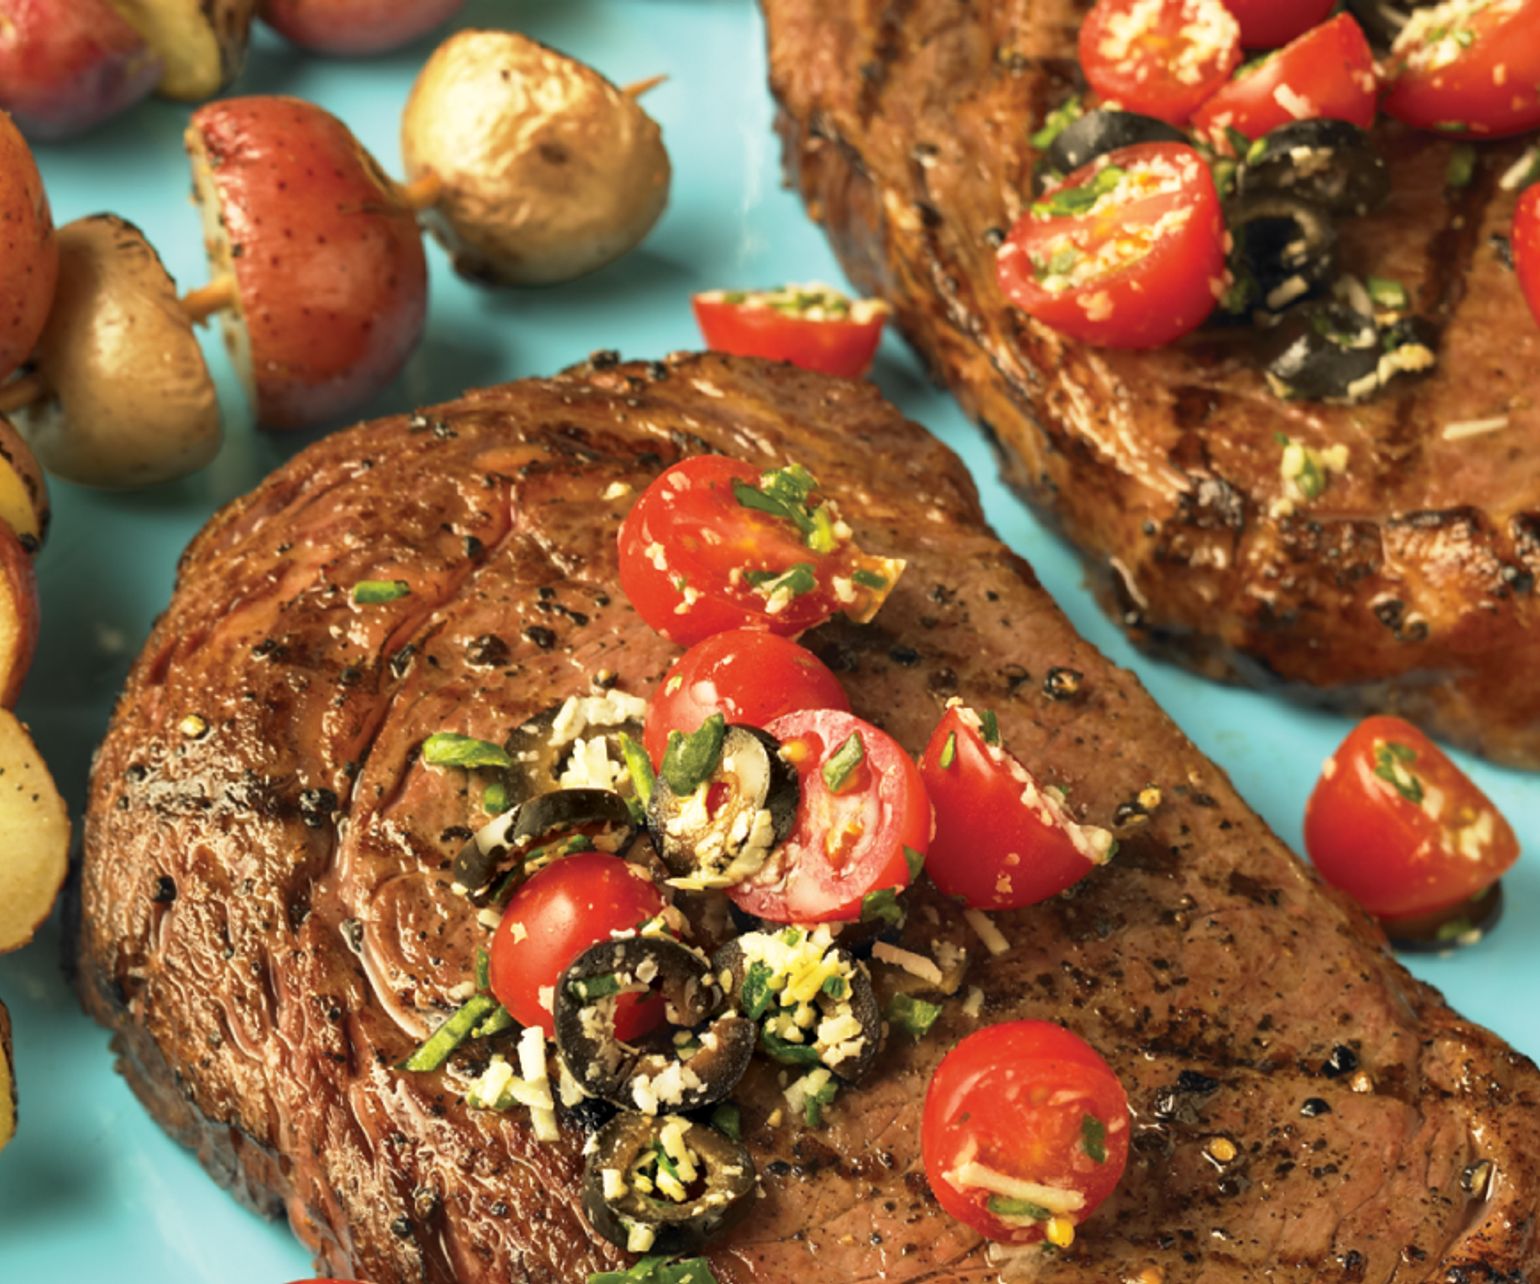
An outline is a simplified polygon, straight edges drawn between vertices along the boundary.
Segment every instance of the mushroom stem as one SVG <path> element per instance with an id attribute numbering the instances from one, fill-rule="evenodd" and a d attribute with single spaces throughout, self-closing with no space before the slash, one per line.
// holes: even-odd
<path id="1" fill-rule="evenodd" d="M 623 87 L 621 92 L 635 101 L 664 82 L 669 78 L 667 74 L 660 74 L 631 83 Z"/>
<path id="2" fill-rule="evenodd" d="M 34 373 L 14 379 L 0 387 L 0 414 L 10 413 L 24 408 L 42 399 L 47 394 L 47 387 L 42 378 Z"/>
<path id="3" fill-rule="evenodd" d="M 232 306 L 237 301 L 238 293 L 234 277 L 226 275 L 218 277 L 184 295 L 180 301 L 185 314 L 195 324 L 202 324 L 209 317 Z"/>
<path id="4" fill-rule="evenodd" d="M 403 203 L 412 210 L 419 212 L 437 205 L 443 194 L 446 183 L 436 171 L 428 169 L 411 181 L 398 185 L 398 193 Z"/>

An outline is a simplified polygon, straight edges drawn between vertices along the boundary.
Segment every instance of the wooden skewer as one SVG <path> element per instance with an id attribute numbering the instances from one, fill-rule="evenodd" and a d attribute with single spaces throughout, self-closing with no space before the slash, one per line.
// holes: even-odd
<path id="1" fill-rule="evenodd" d="M 425 171 L 417 178 L 398 186 L 398 190 L 403 203 L 413 210 L 419 212 L 437 205 L 444 192 L 445 184 L 439 174 L 430 169 Z"/>
<path id="2" fill-rule="evenodd" d="M 191 291 L 180 300 L 186 314 L 194 324 L 201 324 L 215 313 L 227 309 L 237 301 L 238 293 L 234 276 L 221 276 L 213 279 L 206 284 Z"/>
<path id="3" fill-rule="evenodd" d="M 670 78 L 667 74 L 660 74 L 634 82 L 622 88 L 621 92 L 635 101 Z"/>
<path id="4" fill-rule="evenodd" d="M 46 394 L 47 388 L 40 376 L 36 374 L 28 374 L 0 386 L 0 413 L 10 413 L 30 405 L 41 399 Z"/>

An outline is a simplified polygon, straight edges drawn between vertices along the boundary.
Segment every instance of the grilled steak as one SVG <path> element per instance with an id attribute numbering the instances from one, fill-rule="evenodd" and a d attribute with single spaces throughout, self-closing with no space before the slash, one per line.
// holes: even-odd
<path id="1" fill-rule="evenodd" d="M 1454 741 L 1506 762 L 1540 767 L 1540 408 L 1540 334 L 1502 255 L 1515 201 L 1496 182 L 1517 156 L 1517 146 L 1484 148 L 1469 186 L 1446 191 L 1451 143 L 1383 130 L 1395 191 L 1383 213 L 1343 223 L 1344 262 L 1352 271 L 1400 280 L 1440 335 L 1438 370 L 1354 407 L 1279 402 L 1255 368 L 1251 331 L 1209 331 L 1163 351 L 1123 352 L 1082 347 L 1009 307 L 995 283 L 995 246 L 1030 198 L 1031 133 L 1077 85 L 1076 36 L 1089 0 L 764 0 L 787 168 L 857 284 L 890 300 L 905 335 L 999 444 L 1006 479 L 1081 549 L 1109 609 L 1139 642 L 1216 677 L 1269 685 L 1340 706 L 1401 713 Z M 1348 447 L 1349 466 L 1316 501 L 1276 512 L 1283 489 L 1281 435 L 1313 448 Z"/>
<path id="2" fill-rule="evenodd" d="M 393 1068 L 454 1003 L 485 930 L 451 885 L 450 860 L 480 816 L 460 777 L 417 761 L 423 738 L 446 727 L 492 740 L 609 670 L 624 690 L 646 693 L 672 657 L 616 590 L 615 531 L 633 495 L 680 454 L 715 449 L 764 463 L 800 460 L 838 494 L 862 543 L 909 557 L 910 568 L 873 626 L 829 625 L 809 636 L 862 712 L 917 749 L 951 694 L 996 711 L 1011 750 L 1068 794 L 1080 819 L 1117 828 L 1122 850 L 1070 895 L 996 919 L 1011 948 L 993 957 L 963 928 L 955 907 L 923 898 L 908 929 L 918 949 L 947 934 L 967 944 L 985 1007 L 972 1019 L 955 1000 L 927 1039 L 892 1038 L 868 1083 L 843 1095 L 819 1132 L 782 1119 L 775 1070 L 757 1065 L 740 1088 L 746 1138 L 763 1176 L 763 1200 L 709 1256 L 720 1281 L 985 1279 L 999 1274 L 983 1243 L 933 1203 L 921 1172 L 917 1124 L 928 1074 L 945 1049 L 977 1024 L 1031 1016 L 1067 1021 L 1105 1054 L 1128 1086 L 1137 1138 L 1124 1186 L 1052 1270 L 1062 1280 L 1523 1280 L 1540 1266 L 1540 1080 L 1532 1064 L 1457 1016 L 1386 954 L 1370 921 L 1323 890 L 1127 675 L 1080 640 L 1022 562 L 991 536 L 960 462 L 869 388 L 762 363 L 682 355 L 665 363 L 588 366 L 341 433 L 312 447 L 214 518 L 184 555 L 176 594 L 135 667 L 93 771 L 81 893 L 80 978 L 86 1006 L 115 1032 L 122 1069 L 152 1112 L 248 1203 L 287 1216 L 330 1274 L 382 1284 L 578 1280 L 624 1256 L 592 1235 L 579 1214 L 580 1130 L 541 1145 L 523 1113 L 470 1112 L 442 1074 L 412 1075 Z M 404 578 L 411 595 L 357 609 L 349 585 Z"/>

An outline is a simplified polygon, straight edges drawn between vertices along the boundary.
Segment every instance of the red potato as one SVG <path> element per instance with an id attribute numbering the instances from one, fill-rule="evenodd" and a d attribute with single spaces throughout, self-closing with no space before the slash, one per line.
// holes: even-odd
<path id="1" fill-rule="evenodd" d="M 447 21 L 462 8 L 463 0 L 260 0 L 259 16 L 292 43 L 314 52 L 345 56 L 365 56 L 384 52 L 414 41 Z"/>
<path id="2" fill-rule="evenodd" d="M 0 709 L 0 954 L 26 945 L 49 916 L 67 874 L 71 827 L 68 810 L 25 726 L 10 711 Z"/>
<path id="3" fill-rule="evenodd" d="M 349 413 L 395 376 L 421 336 L 426 307 L 426 263 L 415 215 L 401 200 L 397 189 L 342 122 L 315 105 L 286 97 L 247 97 L 212 103 L 195 112 L 186 135 L 214 275 L 235 281 L 235 303 L 223 313 L 226 342 L 246 384 L 259 424 L 272 429 L 294 429 L 332 421 Z"/>
<path id="4" fill-rule="evenodd" d="M 133 25 L 107 0 L 0 0 L 0 106 L 10 111 L 24 134 L 33 139 L 54 140 L 81 134 L 132 106 L 153 91 L 162 76 L 163 62 Z"/>
<path id="5" fill-rule="evenodd" d="M 50 507 L 45 474 L 38 460 L 24 439 L 6 419 L 0 416 L 0 521 L 14 533 L 29 552 L 35 551 L 41 544 L 46 534 L 50 517 Z"/>
<path id="6" fill-rule="evenodd" d="M 8 115 L 0 111 L 0 380 L 8 376 L 30 356 L 46 321 L 53 297 L 58 268 L 58 252 L 48 199 L 29 147 Z"/>
<path id="7" fill-rule="evenodd" d="M 7 527 L 0 527 L 0 706 L 7 710 L 15 706 L 34 655 L 38 638 L 40 614 L 33 560 L 19 539 Z M 0 952 L 6 948 L 4 926 L 6 911 L 0 907 Z M 4 778 L 0 776 L 0 813 L 4 805 Z M 0 735 L 0 768 L 4 768 L 4 738 Z M 0 904 L 4 901 L 3 880 L 0 876 Z M 0 836 L 4 836 L 4 819 L 0 814 Z M 0 863 L 4 860 L 3 847 L 0 843 Z"/>

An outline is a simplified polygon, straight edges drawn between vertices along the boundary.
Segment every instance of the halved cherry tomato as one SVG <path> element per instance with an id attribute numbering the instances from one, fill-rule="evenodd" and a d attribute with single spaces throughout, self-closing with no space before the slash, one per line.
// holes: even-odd
<path id="1" fill-rule="evenodd" d="M 1448 0 L 1435 6 L 1415 9 L 1396 39 L 1385 71 L 1389 88 L 1382 105 L 1388 114 L 1409 124 L 1448 133 L 1495 137 L 1516 134 L 1540 125 L 1540 0 Z"/>
<path id="2" fill-rule="evenodd" d="M 1020 1021 L 986 1027 L 963 1039 L 937 1066 L 925 1097 L 922 1126 L 922 1156 L 929 1185 L 945 1211 L 990 1239 L 1020 1244 L 1048 1238 L 1063 1248 L 1073 1237 L 1073 1228 L 1086 1220 L 1117 1186 L 1127 1162 L 1130 1128 L 1127 1095 L 1117 1075 L 1096 1051 L 1076 1035 L 1047 1021 Z"/>
<path id="3" fill-rule="evenodd" d="M 1182 125 L 1197 107 L 1220 88 L 1241 60 L 1241 26 L 1221 0 L 1098 0 L 1080 28 L 1079 57 L 1086 79 L 1099 96 L 1127 110 Z"/>
<path id="4" fill-rule="evenodd" d="M 695 732 L 712 713 L 721 713 L 728 723 L 762 727 L 783 714 L 805 709 L 827 708 L 849 711 L 849 701 L 837 678 L 814 654 L 790 640 L 766 632 L 744 629 L 717 634 L 691 647 L 670 668 L 649 702 L 644 731 L 644 744 L 655 765 L 661 765 L 669 731 Z"/>
<path id="5" fill-rule="evenodd" d="M 1512 238 L 1515 267 L 1522 288 L 1536 321 L 1540 324 L 1540 185 L 1530 187 L 1521 197 L 1515 213 Z"/>
<path id="6" fill-rule="evenodd" d="M 925 868 L 941 891 L 961 898 L 970 908 L 1007 909 L 1036 904 L 1070 887 L 1111 856 L 1114 845 L 1109 831 L 1076 823 L 1053 788 L 1042 786 L 1000 742 L 997 722 L 960 705 L 946 711 L 920 759 L 920 771 L 935 814 L 935 830 Z"/>
<path id="7" fill-rule="evenodd" d="M 1313 29 L 1259 63 L 1243 69 L 1195 113 L 1191 125 L 1200 136 L 1228 150 L 1230 129 L 1254 140 L 1279 127 L 1301 119 L 1325 118 L 1343 120 L 1368 130 L 1376 119 L 1378 90 L 1373 53 L 1359 24 L 1345 12 Z"/>
<path id="8" fill-rule="evenodd" d="M 1016 223 L 999 253 L 997 271 L 1000 286 L 1011 302 L 1035 318 L 1076 339 L 1108 347 L 1145 348 L 1165 345 L 1198 327 L 1212 311 L 1226 284 L 1223 219 L 1219 198 L 1208 166 L 1195 149 L 1176 143 L 1148 143 L 1119 149 L 1077 170 L 1038 199 Z"/>
<path id="9" fill-rule="evenodd" d="M 841 612 L 861 623 L 872 619 L 903 568 L 903 561 L 867 555 L 858 548 L 833 503 L 822 495 L 814 478 L 795 465 L 762 474 L 747 464 L 720 456 L 694 456 L 670 467 L 639 496 L 619 534 L 619 579 L 632 604 L 649 626 L 683 646 L 730 629 L 750 626 L 793 637 Z"/>
<path id="10" fill-rule="evenodd" d="M 1304 829 L 1306 849 L 1322 876 L 1383 920 L 1417 918 L 1458 907 L 1493 884 L 1517 859 L 1519 848 L 1512 828 L 1477 786 L 1417 728 L 1399 718 L 1376 716 L 1362 721 L 1329 759 L 1307 805 Z"/>
<path id="11" fill-rule="evenodd" d="M 845 377 L 860 377 L 869 369 L 879 344 L 889 308 L 879 300 L 852 300 L 828 287 L 814 285 L 759 291 L 713 291 L 695 295 L 691 303 L 707 346 L 721 352 L 787 361 L 809 370 Z"/>
<path id="12" fill-rule="evenodd" d="M 1250 49 L 1271 49 L 1283 46 L 1326 18 L 1336 4 L 1336 0 L 1224 0 L 1225 5 L 1240 23 L 1242 45 Z"/>
<path id="13" fill-rule="evenodd" d="M 664 899 L 642 870 L 616 857 L 601 852 L 584 852 L 562 858 L 532 875 L 513 895 L 492 938 L 489 975 L 492 992 L 520 1025 L 538 1026 L 549 1035 L 554 1034 L 550 995 L 562 971 L 588 947 L 609 939 L 614 932 L 635 929 L 664 910 Z M 657 1026 L 664 1016 L 661 996 L 622 995 L 617 1002 L 615 1032 L 620 1039 L 636 1039 Z"/>
<path id="14" fill-rule="evenodd" d="M 769 723 L 765 729 L 782 743 L 782 756 L 796 768 L 802 789 L 795 824 L 790 836 L 756 877 L 727 889 L 728 896 L 744 911 L 774 922 L 810 923 L 859 920 L 867 895 L 905 889 L 915 875 L 910 862 L 925 855 L 931 837 L 931 810 L 918 769 L 902 748 L 886 733 L 845 711 L 809 710 L 788 714 Z M 849 771 L 837 773 L 838 761 L 830 763 L 843 749 Z"/>

